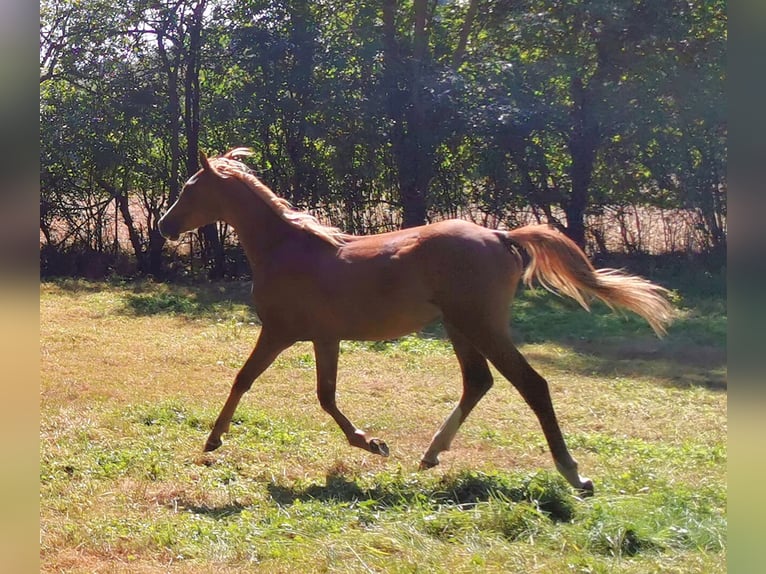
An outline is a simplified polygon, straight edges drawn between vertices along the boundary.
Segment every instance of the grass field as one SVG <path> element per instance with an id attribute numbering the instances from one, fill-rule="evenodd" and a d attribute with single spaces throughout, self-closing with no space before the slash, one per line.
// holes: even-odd
<path id="1" fill-rule="evenodd" d="M 638 320 L 595 307 L 592 314 L 543 291 L 524 291 L 516 302 L 514 330 L 522 351 L 548 380 L 563 430 L 583 473 L 595 480 L 596 496 L 579 501 L 555 471 L 536 419 L 509 383 L 496 374 L 494 387 L 466 421 L 440 467 L 419 474 L 416 466 L 431 437 L 460 395 L 458 365 L 438 326 L 418 335 L 387 343 L 343 343 L 340 365 L 338 404 L 357 425 L 384 439 L 392 449 L 388 460 L 351 448 L 315 400 L 312 347 L 300 343 L 283 354 L 245 397 L 220 450 L 203 455 L 201 448 L 238 370 L 257 337 L 259 325 L 247 303 L 247 283 L 188 286 L 66 280 L 41 283 L 40 546 L 43 572 L 409 572 L 689 573 L 726 571 L 726 303 L 713 277 L 710 290 L 687 280 L 673 294 L 680 318 L 661 342 Z"/>

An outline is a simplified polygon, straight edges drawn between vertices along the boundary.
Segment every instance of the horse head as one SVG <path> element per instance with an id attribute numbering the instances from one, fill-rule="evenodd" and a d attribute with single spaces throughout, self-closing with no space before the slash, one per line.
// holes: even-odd
<path id="1" fill-rule="evenodd" d="M 221 219 L 220 201 L 219 194 L 215 192 L 228 177 L 218 172 L 211 164 L 206 155 L 200 150 L 199 157 L 201 168 L 187 180 L 182 189 L 178 198 L 158 222 L 159 232 L 166 238 L 175 241 L 184 233 L 198 228 Z"/>

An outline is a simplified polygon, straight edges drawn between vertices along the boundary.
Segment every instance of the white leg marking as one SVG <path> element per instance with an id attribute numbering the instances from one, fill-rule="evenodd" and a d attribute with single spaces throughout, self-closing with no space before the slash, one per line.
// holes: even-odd
<path id="1" fill-rule="evenodd" d="M 422 460 L 434 464 L 438 464 L 438 454 L 443 451 L 449 450 L 451 443 L 461 424 L 462 412 L 460 406 L 456 406 L 449 416 L 444 422 L 433 438 Z"/>
<path id="2" fill-rule="evenodd" d="M 592 496 L 593 490 L 593 484 L 590 479 L 579 475 L 577 462 L 572 457 L 571 462 L 572 466 L 567 467 L 557 462 L 555 463 L 558 470 L 570 484 L 572 486 L 577 489 L 589 491 Z"/>

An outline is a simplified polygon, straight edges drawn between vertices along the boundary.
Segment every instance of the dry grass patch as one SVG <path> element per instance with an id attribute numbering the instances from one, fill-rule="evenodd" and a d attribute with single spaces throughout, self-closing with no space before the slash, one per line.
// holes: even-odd
<path id="1" fill-rule="evenodd" d="M 632 322 L 545 305 L 535 312 L 536 293 L 521 299 L 522 325 L 538 318 L 536 338 L 548 333 L 552 342 L 527 342 L 521 349 L 548 379 L 562 427 L 584 473 L 596 480 L 596 498 L 579 502 L 555 472 L 537 420 L 511 385 L 495 372 L 496 385 L 465 423 L 440 467 L 426 473 L 414 472 L 424 449 L 461 394 L 458 365 L 445 340 L 412 336 L 396 343 L 343 344 L 339 372 L 339 405 L 355 423 L 387 441 L 393 454 L 387 460 L 349 447 L 333 420 L 322 411 L 315 397 L 314 364 L 310 344 L 299 344 L 286 351 L 245 396 L 221 449 L 204 455 L 200 450 L 239 367 L 257 338 L 259 325 L 244 301 L 245 286 L 214 286 L 195 289 L 149 284 L 63 282 L 41 285 L 41 561 L 45 572 L 415 572 L 707 572 L 725 569 L 726 453 L 726 386 L 705 384 L 726 376 L 719 358 L 695 367 L 674 358 L 674 348 L 693 356 L 701 345 L 721 346 L 697 331 L 711 326 L 692 322 L 652 349 Z M 603 356 L 589 324 L 592 318 L 606 330 Z M 539 326 L 567 323 L 567 339 Z M 635 352 L 618 352 L 629 339 Z M 722 318 L 712 315 L 714 331 Z"/>

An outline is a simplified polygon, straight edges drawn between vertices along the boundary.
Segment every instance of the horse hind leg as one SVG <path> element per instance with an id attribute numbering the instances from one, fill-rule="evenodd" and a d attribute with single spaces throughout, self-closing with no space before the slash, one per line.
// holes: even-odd
<path id="1" fill-rule="evenodd" d="M 387 457 L 389 453 L 389 449 L 385 442 L 376 438 L 369 438 L 363 430 L 359 429 L 341 412 L 336 403 L 336 391 L 337 369 L 339 350 L 339 341 L 323 342 L 315 341 L 314 346 L 316 362 L 317 380 L 317 394 L 320 405 L 335 421 L 344 433 L 350 445 Z"/>
<path id="2" fill-rule="evenodd" d="M 547 381 L 531 367 L 523 356 L 512 343 L 509 332 L 494 337 L 485 345 L 487 357 L 503 376 L 513 384 L 536 415 L 540 423 L 554 460 L 557 469 L 574 488 L 586 495 L 592 495 L 594 490 L 592 480 L 579 475 L 577 462 L 569 452 L 555 414 Z"/>
<path id="3" fill-rule="evenodd" d="M 445 325 L 460 365 L 463 379 L 463 391 L 460 401 L 432 438 L 430 445 L 424 454 L 420 463 L 420 470 L 431 468 L 439 464 L 438 455 L 442 452 L 448 450 L 459 428 L 476 405 L 493 385 L 493 379 L 486 359 L 459 331 L 449 325 Z"/>

